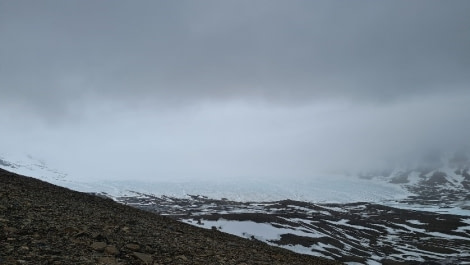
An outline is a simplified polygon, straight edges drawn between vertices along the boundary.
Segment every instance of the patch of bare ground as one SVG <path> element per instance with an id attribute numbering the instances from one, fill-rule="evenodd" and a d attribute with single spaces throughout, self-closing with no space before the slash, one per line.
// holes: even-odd
<path id="1" fill-rule="evenodd" d="M 35 179 L 14 174 L 0 169 L 0 264 L 108 264 L 112 265 L 123 264 L 293 264 L 339 264 L 339 262 L 298 254 L 253 240 L 244 239 L 217 231 L 199 228 L 176 221 L 169 218 L 123 205 L 107 199 L 58 187 Z"/>

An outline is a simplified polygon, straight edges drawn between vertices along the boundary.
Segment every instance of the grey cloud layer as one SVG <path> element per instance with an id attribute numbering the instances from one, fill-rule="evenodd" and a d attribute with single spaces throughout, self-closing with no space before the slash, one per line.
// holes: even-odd
<path id="1" fill-rule="evenodd" d="M 0 1 L 0 124 L 6 124 L 0 132 L 0 152 L 29 152 L 80 176 L 108 178 L 138 176 L 142 178 L 205 177 L 212 178 L 317 176 L 321 171 L 380 167 L 382 160 L 405 159 L 430 148 L 453 148 L 468 144 L 470 101 L 470 0 L 441 1 L 427 0 L 403 1 L 275 1 L 269 0 L 215 1 L 72 1 Z"/>
<path id="2" fill-rule="evenodd" d="M 353 105 L 335 104 L 313 105 L 295 108 L 277 107 L 262 108 L 242 103 L 227 103 L 210 104 L 190 110 L 154 113 L 144 110 L 106 113 L 107 110 L 97 110 L 87 115 L 85 123 L 76 123 L 58 127 L 43 126 L 39 121 L 22 123 L 6 115 L 0 116 L 0 124 L 6 125 L 0 132 L 0 155 L 7 158 L 9 153 L 27 152 L 46 161 L 52 166 L 70 174 L 70 177 L 92 180 L 96 179 L 169 180 L 193 178 L 198 179 L 255 179 L 327 177 L 331 174 L 383 168 L 390 162 L 410 163 L 427 151 L 435 148 L 454 151 L 468 143 L 468 132 L 470 128 L 468 121 L 468 101 L 470 93 L 465 97 L 447 96 L 436 96 L 398 102 L 379 107 L 371 105 L 358 107 Z"/>
<path id="3" fill-rule="evenodd" d="M 129 2 L 123 1 L 1 1 L 0 6 L 0 53 L 1 57 L 0 82 L 2 101 L 18 102 L 30 105 L 47 113 L 51 110 L 65 110 L 70 101 L 100 98 L 128 101 L 145 99 L 157 104 L 183 104 L 199 100 L 238 99 L 261 99 L 269 102 L 294 103 L 328 97 L 373 100 L 386 100 L 450 90 L 463 91 L 470 80 L 470 31 L 470 2 L 466 1 L 364 1 L 360 2 L 334 1 L 175 1 L 168 2 L 150 1 Z"/>

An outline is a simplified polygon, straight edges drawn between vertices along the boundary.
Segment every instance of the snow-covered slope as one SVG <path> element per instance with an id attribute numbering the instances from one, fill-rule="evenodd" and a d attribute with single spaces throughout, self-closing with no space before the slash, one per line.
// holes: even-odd
<path id="1" fill-rule="evenodd" d="M 228 233 L 282 247 L 301 253 L 326 257 L 346 262 L 348 264 L 403 264 L 456 264 L 470 264 L 470 215 L 454 215 L 405 209 L 399 209 L 378 204 L 361 202 L 341 204 L 320 204 L 290 200 L 270 202 L 238 202 L 227 200 L 216 200 L 201 196 L 190 196 L 183 198 L 137 194 L 133 197 L 122 197 L 116 199 L 131 206 L 165 215 L 184 222 L 209 229 L 215 229 Z"/>
<path id="2" fill-rule="evenodd" d="M 144 182 L 131 180 L 125 181 L 112 181 L 114 180 L 80 182 L 67 177 L 69 175 L 51 167 L 45 162 L 30 155 L 26 155 L 13 158 L 0 156 L 0 167 L 22 175 L 31 176 L 57 185 L 84 192 L 104 193 L 111 197 L 134 196 L 138 193 L 149 194 L 160 196 L 184 197 L 195 194 L 217 199 L 224 198 L 235 201 L 272 201 L 288 199 L 303 201 L 336 203 L 359 202 L 375 202 L 405 199 L 410 193 L 399 186 L 379 180 L 368 180 L 347 176 L 336 176 L 320 177 L 302 180 L 289 179 L 285 180 L 251 180 L 247 181 L 225 180 L 208 181 L 200 180 L 172 181 L 158 179 Z"/>
<path id="3" fill-rule="evenodd" d="M 443 208 L 464 208 L 470 210 L 470 176 L 469 172 L 470 160 L 466 152 L 451 153 L 429 158 L 414 165 L 397 167 L 392 170 L 363 174 L 358 177 L 352 176 L 327 176 L 308 179 L 264 180 L 237 181 L 233 180 L 220 180 L 214 181 L 192 180 L 181 181 L 155 180 L 145 182 L 132 180 L 124 181 L 90 181 L 84 182 L 76 181 L 77 177 L 71 178 L 72 172 L 65 173 L 30 155 L 0 155 L 0 167 L 20 174 L 35 177 L 57 185 L 84 192 L 102 193 L 112 197 L 134 196 L 138 193 L 183 198 L 189 195 L 202 195 L 216 199 L 227 199 L 235 201 L 274 201 L 288 199 L 320 203 L 372 202 L 398 206 L 434 207 Z"/>
<path id="4" fill-rule="evenodd" d="M 64 186 L 62 183 L 68 182 L 67 178 L 67 174 L 58 170 L 54 168 L 49 167 L 44 160 L 36 158 L 31 155 L 27 154 L 23 155 L 14 154 L 2 155 L 0 153 L 0 168 L 2 168 L 22 175 L 34 177 L 57 185 Z"/>
<path id="5" fill-rule="evenodd" d="M 440 162 L 432 165 L 395 168 L 385 173 L 375 173 L 359 177 L 333 176 L 301 180 L 269 181 L 255 180 L 242 182 L 232 181 L 155 181 L 151 182 L 121 181 L 79 182 L 71 179 L 70 175 L 54 169 L 39 159 L 26 155 L 15 157 L 0 156 L 0 167 L 21 174 L 34 177 L 78 191 L 97 193 L 111 198 L 122 203 L 167 215 L 187 223 L 262 241 L 298 252 L 342 260 L 350 264 L 373 264 L 403 262 L 417 264 L 421 262 L 438 261 L 442 264 L 470 264 L 468 243 L 470 224 L 468 159 L 464 156 L 459 157 L 449 156 L 439 158 Z"/>
<path id="6" fill-rule="evenodd" d="M 373 172 L 360 177 L 374 181 L 381 180 L 381 181 L 393 184 L 409 191 L 412 195 L 405 200 L 406 204 L 440 208 L 455 207 L 470 210 L 470 154 L 467 150 L 451 153 L 436 153 L 429 155 L 421 161 L 412 165 L 397 167 L 391 170 L 380 172 Z"/>

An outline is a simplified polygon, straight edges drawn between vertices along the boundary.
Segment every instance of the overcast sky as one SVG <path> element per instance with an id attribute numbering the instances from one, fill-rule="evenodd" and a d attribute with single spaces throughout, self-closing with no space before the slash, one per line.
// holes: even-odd
<path id="1" fill-rule="evenodd" d="M 317 177 L 344 171 L 378 167 L 385 161 L 407 158 L 434 148 L 446 147 L 450 149 L 469 144 L 470 110 L 470 1 L 418 1 L 276 1 L 272 0 L 222 1 L 14 1 L 0 0 L 0 153 L 7 157 L 9 152 L 25 152 L 41 158 L 58 168 L 77 174 L 82 178 L 121 179 L 216 178 L 270 178 Z"/>

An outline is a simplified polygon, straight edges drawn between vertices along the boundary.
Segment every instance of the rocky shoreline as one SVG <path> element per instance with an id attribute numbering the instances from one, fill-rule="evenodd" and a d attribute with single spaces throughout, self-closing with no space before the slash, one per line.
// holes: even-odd
<path id="1" fill-rule="evenodd" d="M 311 256 L 298 254 L 254 240 L 244 239 L 218 231 L 199 228 L 148 212 L 117 203 L 112 200 L 74 191 L 0 169 L 0 264 L 107 264 L 111 265 L 124 264 L 295 264 L 339 264 L 339 262 Z"/>

